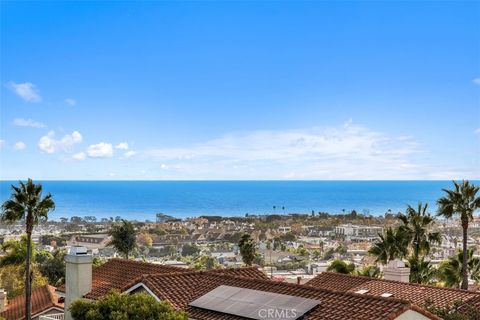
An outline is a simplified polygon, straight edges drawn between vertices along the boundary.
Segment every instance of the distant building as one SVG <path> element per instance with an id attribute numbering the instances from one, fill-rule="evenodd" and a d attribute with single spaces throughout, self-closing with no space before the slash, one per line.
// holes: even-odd
<path id="1" fill-rule="evenodd" d="M 340 225 L 335 227 L 335 235 L 340 236 L 344 236 L 350 240 L 373 240 L 378 238 L 378 234 L 383 234 L 383 227 L 375 226 L 364 226 L 348 224 L 343 224 L 345 225 Z"/>

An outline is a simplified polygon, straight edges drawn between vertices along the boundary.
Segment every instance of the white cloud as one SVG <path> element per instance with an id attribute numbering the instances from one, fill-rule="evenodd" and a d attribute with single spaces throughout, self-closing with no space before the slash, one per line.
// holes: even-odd
<path id="1" fill-rule="evenodd" d="M 480 135 L 480 128 L 479 128 L 475 130 L 474 133 L 478 135 Z"/>
<path id="2" fill-rule="evenodd" d="M 73 146 L 78 143 L 82 142 L 83 139 L 81 134 L 77 131 L 75 131 L 70 134 L 66 134 L 63 138 L 59 140 L 55 139 L 55 132 L 51 130 L 48 134 L 40 138 L 38 145 L 39 149 L 43 152 L 51 154 L 59 151 L 70 152 Z"/>
<path id="3" fill-rule="evenodd" d="M 14 147 L 14 150 L 20 151 L 26 149 L 27 146 L 26 145 L 23 141 L 19 141 L 15 143 L 13 149 Z"/>
<path id="4" fill-rule="evenodd" d="M 128 150 L 129 148 L 129 144 L 126 142 L 122 142 L 118 144 L 114 147 L 117 149 L 122 150 Z"/>
<path id="5" fill-rule="evenodd" d="M 72 159 L 79 161 L 82 161 L 86 159 L 86 154 L 83 152 L 79 152 L 81 153 L 77 153 L 72 156 Z"/>
<path id="6" fill-rule="evenodd" d="M 35 85 L 29 82 L 21 83 L 16 83 L 12 81 L 7 84 L 8 89 L 9 88 L 16 94 L 25 101 L 28 102 L 41 102 L 42 98 L 39 94 L 37 89 Z"/>
<path id="7" fill-rule="evenodd" d="M 0 139 L 0 149 L 4 147 L 6 145 L 6 141 L 2 139 Z"/>
<path id="8" fill-rule="evenodd" d="M 33 119 L 16 118 L 13 123 L 14 123 L 15 126 L 27 127 L 38 128 L 42 128 L 46 127 L 46 125 L 40 122 L 32 120 Z"/>
<path id="9" fill-rule="evenodd" d="M 472 80 L 474 84 L 479 85 L 480 85 L 480 77 L 479 77 L 477 78 L 476 78 Z"/>
<path id="10" fill-rule="evenodd" d="M 88 156 L 92 158 L 105 158 L 112 157 L 113 155 L 113 149 L 112 144 L 103 142 L 100 142 L 100 143 L 88 146 L 87 151 L 86 151 Z"/>
<path id="11" fill-rule="evenodd" d="M 142 156 L 161 162 L 160 168 L 168 168 L 172 178 L 215 179 L 358 179 L 399 179 L 418 178 L 424 168 L 417 163 L 414 155 L 423 152 L 412 137 L 405 136 L 393 137 L 353 123 L 349 121 L 342 126 L 326 128 L 316 128 L 293 130 L 257 131 L 242 133 L 231 133 L 219 138 L 189 146 L 174 148 L 162 148 L 144 151 Z"/>
<path id="12" fill-rule="evenodd" d="M 127 159 L 132 157 L 137 154 L 137 152 L 132 150 L 125 152 L 122 157 L 122 159 Z"/>
<path id="13" fill-rule="evenodd" d="M 71 98 L 67 98 L 63 101 L 67 104 L 71 106 L 75 106 L 77 102 L 76 101 L 76 100 Z"/>

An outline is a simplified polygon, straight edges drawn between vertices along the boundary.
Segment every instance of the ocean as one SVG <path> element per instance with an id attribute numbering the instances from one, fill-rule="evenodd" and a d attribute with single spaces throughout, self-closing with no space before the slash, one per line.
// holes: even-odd
<path id="1" fill-rule="evenodd" d="M 246 214 L 297 213 L 326 212 L 333 214 L 348 212 L 354 209 L 358 212 L 379 216 L 390 210 L 394 212 L 405 211 L 407 204 L 415 205 L 420 201 L 429 203 L 431 212 L 435 212 L 435 202 L 443 193 L 440 189 L 452 187 L 452 181 L 39 181 L 43 184 L 44 192 L 52 193 L 57 209 L 49 215 L 49 219 L 57 220 L 61 217 L 82 216 L 95 216 L 99 219 L 120 216 L 127 219 L 146 220 L 154 220 L 157 212 L 181 218 L 203 215 L 242 216 Z M 17 181 L 0 181 L 0 199 L 3 203 L 10 195 L 10 185 Z"/>

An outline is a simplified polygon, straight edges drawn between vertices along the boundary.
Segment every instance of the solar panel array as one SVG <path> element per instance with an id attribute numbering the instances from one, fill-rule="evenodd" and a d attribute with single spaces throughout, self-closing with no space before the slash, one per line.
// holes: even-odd
<path id="1" fill-rule="evenodd" d="M 317 300 L 293 296 L 242 288 L 222 285 L 193 301 L 189 305 L 195 307 L 251 319 L 264 320 L 296 320 L 321 303 Z"/>

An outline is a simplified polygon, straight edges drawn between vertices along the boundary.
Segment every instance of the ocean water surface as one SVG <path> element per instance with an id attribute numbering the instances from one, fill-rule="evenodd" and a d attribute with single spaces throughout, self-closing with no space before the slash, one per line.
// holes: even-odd
<path id="1" fill-rule="evenodd" d="M 129 219 L 144 220 L 155 220 L 155 213 L 163 213 L 181 218 L 203 215 L 244 216 L 245 214 L 294 213 L 328 212 L 334 214 L 349 212 L 354 209 L 358 212 L 376 215 L 382 215 L 389 210 L 396 212 L 405 210 L 407 204 L 415 205 L 420 201 L 429 203 L 431 212 L 435 212 L 435 202 L 442 194 L 441 188 L 451 188 L 452 181 L 41 181 L 44 187 L 44 191 L 52 194 L 56 203 L 56 210 L 50 214 L 50 219 L 57 220 L 62 217 L 95 215 L 98 219 L 119 216 Z M 0 199 L 3 203 L 10 195 L 10 185 L 17 181 L 0 181 Z"/>

